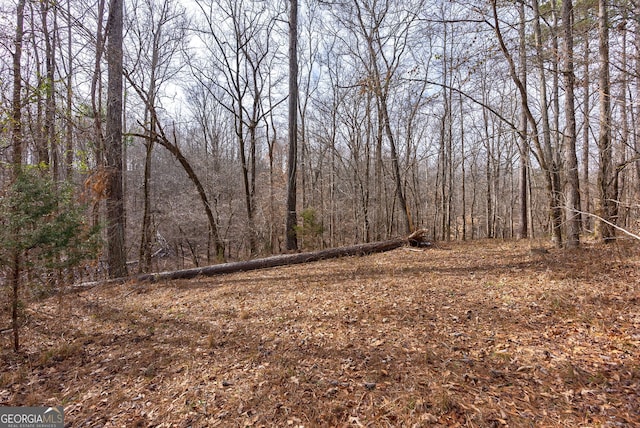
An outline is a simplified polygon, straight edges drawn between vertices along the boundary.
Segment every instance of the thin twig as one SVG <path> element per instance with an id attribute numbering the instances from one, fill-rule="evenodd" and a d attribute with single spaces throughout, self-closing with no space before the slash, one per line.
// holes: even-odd
<path id="1" fill-rule="evenodd" d="M 591 217 L 593 217 L 605 223 L 626 234 L 632 237 L 637 240 L 640 240 L 640 236 L 633 233 L 621 227 L 614 224 L 595 214 L 574 209 L 570 208 L 567 208 L 571 211 L 582 215 L 587 215 Z"/>

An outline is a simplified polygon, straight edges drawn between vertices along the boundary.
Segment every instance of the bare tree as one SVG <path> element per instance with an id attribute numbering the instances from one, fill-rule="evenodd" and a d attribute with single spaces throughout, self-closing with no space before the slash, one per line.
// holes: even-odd
<path id="1" fill-rule="evenodd" d="M 605 0 L 598 0 L 598 33 L 599 55 L 599 104 L 600 108 L 599 115 L 599 134 L 597 142 L 599 157 L 599 162 L 597 182 L 598 197 L 596 201 L 596 213 L 599 218 L 596 223 L 596 236 L 605 242 L 612 242 L 615 237 L 615 229 L 610 225 L 616 221 L 613 217 L 614 208 L 613 181 L 613 172 L 611 126 L 611 104 L 609 62 L 609 29 L 608 6 Z"/>
<path id="2" fill-rule="evenodd" d="M 567 181 L 566 202 L 566 220 L 567 224 L 566 243 L 568 248 L 578 247 L 580 242 L 580 197 L 578 167 L 576 148 L 577 133 L 576 128 L 574 88 L 575 84 L 573 42 L 573 27 L 574 17 L 572 0 L 562 0 L 562 17 L 564 56 L 563 70 L 565 93 L 565 104 L 564 108 L 565 118 L 564 145 L 565 165 Z"/>
<path id="3" fill-rule="evenodd" d="M 12 109 L 11 117 L 12 125 L 12 144 L 13 148 L 12 157 L 13 180 L 16 180 L 22 169 L 23 143 L 22 118 L 22 99 L 21 95 L 22 85 L 22 57 L 24 30 L 24 16 L 25 0 L 19 0 L 17 4 L 16 13 L 16 21 L 13 58 L 13 76 Z M 11 307 L 14 351 L 19 351 L 18 307 L 21 271 L 22 267 L 22 257 L 19 249 L 15 248 L 11 257 L 11 268 L 9 277 L 9 281 L 12 292 L 12 302 Z M 11 232 L 16 235 L 20 232 L 16 230 Z"/>
<path id="4" fill-rule="evenodd" d="M 384 217 L 388 220 L 395 219 L 394 211 L 399 208 L 398 228 L 400 233 L 414 229 L 414 223 L 406 196 L 406 184 L 399 143 L 399 133 L 393 116 L 392 107 L 395 86 L 398 82 L 400 71 L 408 51 L 410 40 L 417 18 L 417 12 L 423 3 L 417 2 L 400 8 L 396 3 L 389 1 L 378 2 L 355 0 L 341 3 L 331 11 L 338 24 L 333 30 L 353 62 L 353 73 L 360 78 L 356 84 L 359 90 L 372 93 L 376 115 L 374 122 L 376 127 L 374 179 L 376 183 L 376 191 L 372 202 L 380 209 L 386 209 L 381 199 L 385 190 L 383 155 L 383 138 L 387 141 L 389 152 L 389 160 L 393 182 L 394 199 L 391 203 L 393 208 L 385 214 L 375 213 L 375 217 Z"/>
<path id="5" fill-rule="evenodd" d="M 636 19 L 634 29 L 635 35 L 634 39 L 635 55 L 635 66 L 633 71 L 635 74 L 635 83 L 636 89 L 635 93 L 636 99 L 640 98 L 640 19 Z M 631 111 L 632 116 L 635 112 L 634 140 L 633 147 L 635 156 L 640 155 L 640 103 L 636 103 L 636 108 Z M 636 200 L 640 200 L 640 159 L 635 161 L 635 196 Z M 640 16 L 640 2 L 636 1 L 635 0 L 633 13 L 636 17 Z M 636 213 L 640 213 L 640 207 L 636 207 Z"/>
<path id="6" fill-rule="evenodd" d="M 144 140 L 145 152 L 143 183 L 143 209 L 138 268 L 140 273 L 149 271 L 151 267 L 151 245 L 155 233 L 152 229 L 151 220 L 151 182 L 152 154 L 158 131 L 155 114 L 151 114 L 149 106 L 157 106 L 160 102 L 159 94 L 164 83 L 177 76 L 181 67 L 176 65 L 176 58 L 186 36 L 185 30 L 187 26 L 184 16 L 184 10 L 180 9 L 171 0 L 164 0 L 159 4 L 149 0 L 134 4 L 129 25 L 133 40 L 133 49 L 129 74 L 140 86 L 146 86 L 146 94 L 144 108 L 144 122 L 148 135 Z"/>
<path id="7" fill-rule="evenodd" d="M 123 169 L 122 156 L 123 70 L 123 0 L 110 0 L 109 15 L 107 26 L 107 44 L 106 55 L 108 66 L 107 110 L 105 150 L 106 160 L 105 168 L 108 174 L 107 209 L 108 273 L 111 278 L 123 277 L 127 275 L 125 237 L 125 217 L 122 173 Z"/>
<path id="8" fill-rule="evenodd" d="M 289 89 L 288 98 L 289 102 L 288 111 L 288 144 L 289 150 L 287 164 L 287 190 L 286 213 L 286 248 L 290 251 L 297 250 L 298 246 L 296 229 L 297 219 L 296 209 L 297 189 L 297 168 L 298 160 L 297 151 L 298 128 L 297 124 L 298 114 L 298 61 L 297 57 L 298 35 L 298 0 L 289 0 Z"/>
<path id="9" fill-rule="evenodd" d="M 196 188 L 199 198 L 203 205 L 209 224 L 209 229 L 213 239 L 215 248 L 216 259 L 220 261 L 224 260 L 224 253 L 225 249 L 218 232 L 217 220 L 206 192 L 204 186 L 189 161 L 180 148 L 175 132 L 172 139 L 166 134 L 158 116 L 156 108 L 147 97 L 148 93 L 143 90 L 131 77 L 128 73 L 125 73 L 128 81 L 145 105 L 154 125 L 154 129 L 153 133 L 149 128 L 145 128 L 145 134 L 132 134 L 135 136 L 146 139 L 152 139 L 166 149 L 180 164 L 190 180 Z"/>
<path id="10" fill-rule="evenodd" d="M 553 149 L 551 141 L 551 132 L 547 109 L 547 93 L 545 73 L 542 52 L 542 46 L 538 0 L 533 0 L 534 20 L 534 32 L 537 54 L 536 59 L 540 82 L 539 86 L 542 121 L 542 142 L 538 132 L 538 123 L 532 113 L 529 100 L 529 96 L 522 82 L 518 76 L 513 58 L 504 42 L 497 10 L 497 4 L 495 0 L 491 2 L 493 15 L 493 27 L 498 39 L 499 45 L 509 65 L 509 72 L 523 100 L 522 104 L 532 131 L 532 138 L 536 152 L 536 158 L 544 173 L 549 201 L 549 211 L 552 233 L 552 239 L 557 247 L 562 247 L 562 211 L 560 199 L 560 175 L 557 152 Z"/>
<path id="11" fill-rule="evenodd" d="M 391 24 L 392 33 L 384 34 L 380 32 L 390 11 L 391 3 L 387 2 L 381 5 L 354 0 L 356 19 L 359 30 L 364 38 L 368 51 L 367 63 L 364 63 L 370 74 L 368 84 L 376 97 L 383 126 L 389 145 L 398 203 L 403 214 L 403 223 L 404 233 L 410 233 L 414 228 L 406 198 L 400 167 L 398 150 L 389 112 L 389 103 L 390 87 L 403 55 L 407 47 L 407 38 L 411 27 L 416 17 L 415 13 L 409 11 L 399 18 L 399 22 Z M 390 50 L 383 48 L 390 45 Z M 384 68 L 379 67 L 381 61 Z"/>
<path id="12" fill-rule="evenodd" d="M 583 82 L 583 108 L 582 149 L 582 188 L 583 194 L 581 198 L 581 210 L 589 213 L 591 205 L 589 176 L 590 154 L 590 135 L 591 131 L 590 126 L 590 98 L 591 94 L 590 85 L 590 35 L 587 33 L 584 38 L 584 51 L 583 64 L 584 70 L 582 78 Z M 583 229 L 589 231 L 591 222 L 590 216 L 582 215 Z"/>
<path id="13" fill-rule="evenodd" d="M 74 136 L 74 125 L 72 116 L 73 108 L 73 74 L 74 70 L 73 53 L 73 18 L 71 14 L 71 0 L 67 0 L 65 12 L 67 29 L 66 36 L 66 53 L 67 57 L 65 87 L 65 137 L 64 156 L 65 176 L 66 180 L 71 181 L 73 176 L 74 144 L 73 146 Z"/>
<path id="14" fill-rule="evenodd" d="M 57 11 L 58 7 L 49 2 L 43 2 L 35 3 L 29 2 L 30 14 L 30 31 L 34 64 L 36 71 L 33 75 L 35 79 L 35 88 L 29 89 L 33 92 L 29 98 L 34 100 L 35 113 L 31 113 L 31 108 L 27 109 L 27 114 L 31 115 L 35 114 L 35 118 L 31 117 L 29 121 L 34 144 L 37 163 L 41 165 L 46 165 L 53 177 L 57 179 L 59 175 L 59 163 L 56 130 L 56 87 L 57 83 L 55 73 L 56 65 L 56 43 L 58 36 Z"/>
<path id="15" fill-rule="evenodd" d="M 523 239 L 528 238 L 528 218 L 529 214 L 528 205 L 528 169 L 530 153 L 527 132 L 528 125 L 526 113 L 525 98 L 520 97 L 521 101 L 519 124 L 520 128 L 519 136 L 520 140 L 519 148 L 520 152 L 519 169 L 519 189 L 518 193 L 520 201 L 519 210 L 520 230 L 519 228 L 518 236 Z M 524 87 L 527 88 L 527 63 L 526 40 L 526 27 L 525 4 L 524 0 L 518 2 L 519 25 L 518 23 L 519 41 L 519 77 Z"/>
<path id="16" fill-rule="evenodd" d="M 195 60 L 190 62 L 191 71 L 195 78 L 209 93 L 232 117 L 240 162 L 246 217 L 244 232 L 248 235 L 249 253 L 254 256 L 258 250 L 256 223 L 255 219 L 258 208 L 256 203 L 257 153 L 259 143 L 258 128 L 269 111 L 265 106 L 267 75 L 275 70 L 271 62 L 276 53 L 272 45 L 272 32 L 276 23 L 275 17 L 266 5 L 244 1 L 220 1 L 222 7 L 218 9 L 216 1 L 200 0 L 197 4 L 202 12 L 204 28 L 197 33 L 206 46 L 206 56 L 198 65 Z M 220 19 L 219 13 L 223 13 L 224 19 Z M 214 73 L 210 73 L 209 67 L 213 68 Z"/>

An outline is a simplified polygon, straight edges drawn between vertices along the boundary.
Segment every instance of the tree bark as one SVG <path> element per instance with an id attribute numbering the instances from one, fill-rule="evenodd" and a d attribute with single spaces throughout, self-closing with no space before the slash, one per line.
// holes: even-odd
<path id="1" fill-rule="evenodd" d="M 629 205 L 619 203 L 624 199 L 627 192 L 627 173 L 624 171 L 627 165 L 627 152 L 631 147 L 629 140 L 629 130 L 627 100 L 627 89 L 629 73 L 625 72 L 620 75 L 620 89 L 619 96 L 621 129 L 618 155 L 615 162 L 616 166 L 614 174 L 614 188 L 612 192 L 614 201 L 613 208 L 613 216 L 616 220 L 616 224 L 623 227 L 628 228 L 627 221 L 629 217 Z M 628 63 L 627 46 L 627 36 L 628 32 L 626 23 L 628 19 L 627 12 L 623 11 L 621 29 L 621 62 L 620 66 L 623 70 L 627 70 Z"/>
<path id="2" fill-rule="evenodd" d="M 67 20 L 67 41 L 66 45 L 68 58 L 66 82 L 66 99 L 65 118 L 66 140 L 64 154 L 65 174 L 65 178 L 68 182 L 72 182 L 73 174 L 73 161 L 74 157 L 73 144 L 73 120 L 72 116 L 73 108 L 73 44 L 73 33 L 72 24 L 73 18 L 71 14 L 71 0 L 67 0 L 65 13 Z"/>
<path id="3" fill-rule="evenodd" d="M 636 88 L 635 92 L 636 100 L 640 99 L 640 53 L 640 27 L 640 19 L 636 19 L 634 28 L 635 32 L 634 42 L 636 55 L 635 62 L 635 84 Z M 640 103 L 636 102 L 636 106 L 635 110 L 636 114 L 636 120 L 634 126 L 634 146 L 633 146 L 635 154 L 640 154 L 640 119 Z M 640 160 L 635 161 L 635 176 L 636 180 L 635 187 L 635 196 L 636 200 L 640 200 Z M 635 12 L 635 16 L 640 16 L 640 4 L 636 1 Z M 640 213 L 637 208 L 635 212 Z"/>
<path id="4" fill-rule="evenodd" d="M 57 34 L 56 9 L 46 2 L 41 2 L 39 6 L 44 43 L 45 65 L 44 75 L 39 78 L 41 89 L 38 93 L 38 104 L 41 104 L 40 97 L 44 94 L 44 120 L 42 121 L 41 136 L 38 146 L 38 161 L 47 165 L 54 179 L 58 180 L 58 167 L 57 146 L 55 126 L 55 116 L 56 112 L 55 97 L 55 42 Z M 52 30 L 49 26 L 49 14 L 52 9 L 54 20 Z"/>
<path id="5" fill-rule="evenodd" d="M 459 93 L 460 113 L 460 132 L 461 154 L 461 204 L 462 214 L 461 212 L 462 220 L 462 240 L 467 241 L 467 215 L 466 184 L 466 161 L 465 150 L 464 113 L 462 95 Z"/>
<path id="6" fill-rule="evenodd" d="M 608 28 L 609 22 L 608 17 L 607 4 L 605 0 L 598 0 L 599 58 L 599 102 L 600 106 L 599 117 L 600 128 L 598 139 L 599 164 L 597 180 L 598 196 L 596 207 L 596 213 L 599 218 L 596 223 L 595 232 L 597 238 L 605 242 L 612 242 L 615 237 L 615 229 L 610 225 L 616 221 L 612 216 L 613 197 L 612 192 L 613 163 L 612 158 L 611 123 L 610 90 L 609 57 L 609 32 Z"/>
<path id="7" fill-rule="evenodd" d="M 296 203 L 297 195 L 297 125 L 298 103 L 298 73 L 297 48 L 298 4 L 298 0 L 290 0 L 289 4 L 290 8 L 289 13 L 289 89 L 288 112 L 288 140 L 289 144 L 288 163 L 287 167 L 288 173 L 288 179 L 286 209 L 286 247 L 288 251 L 295 251 L 298 247 L 296 227 L 297 223 Z"/>
<path id="8" fill-rule="evenodd" d="M 588 33 L 585 38 L 584 53 L 583 89 L 584 93 L 583 107 L 584 111 L 583 133 L 582 162 L 582 186 L 583 196 L 581 199 L 581 211 L 586 212 L 591 212 L 591 207 L 590 184 L 589 179 L 590 149 L 590 80 L 589 61 L 590 57 L 589 36 Z M 582 214 L 582 225 L 584 231 L 589 231 L 591 227 L 591 216 Z"/>
<path id="9" fill-rule="evenodd" d="M 526 99 L 521 96 L 520 127 L 520 139 L 519 150 L 520 154 L 519 165 L 519 197 L 520 201 L 519 210 L 519 216 L 520 222 L 518 236 L 521 240 L 528 238 L 528 193 L 527 193 L 529 146 L 528 147 L 526 105 Z M 527 74 L 526 51 L 526 33 L 525 8 L 524 1 L 520 1 L 518 6 L 519 16 L 519 69 L 520 79 L 524 87 L 527 88 Z"/>
<path id="10" fill-rule="evenodd" d="M 485 168 L 486 190 L 485 194 L 486 200 L 485 216 L 486 238 L 494 238 L 494 213 L 493 209 L 494 205 L 494 198 L 492 188 L 492 184 L 494 181 L 492 177 L 492 159 L 494 155 L 489 129 L 489 116 L 486 108 L 483 108 L 483 116 L 484 144 L 486 153 L 485 162 Z M 485 96 L 484 91 L 482 96 Z"/>
<path id="11" fill-rule="evenodd" d="M 403 239 L 396 239 L 387 241 L 322 250 L 320 251 L 281 255 L 246 261 L 229 263 L 200 268 L 187 269 L 178 271 L 138 276 L 136 279 L 141 282 L 146 281 L 150 281 L 184 279 L 194 278 L 198 276 L 209 276 L 283 266 L 306 263 L 340 257 L 359 256 L 388 251 L 398 248 L 407 242 Z"/>
<path id="12" fill-rule="evenodd" d="M 143 212 L 138 263 L 138 272 L 142 273 L 151 271 L 151 246 L 152 242 L 151 219 L 151 179 L 152 157 L 154 145 L 154 139 L 153 137 L 156 133 L 156 119 L 155 115 L 151 114 L 150 108 L 145 103 L 145 123 L 149 123 L 148 136 L 145 141 L 145 156 L 143 182 Z M 149 65 L 150 70 L 149 85 L 147 92 L 147 97 L 150 106 L 155 106 L 156 98 L 156 71 L 158 69 L 161 39 L 166 10 L 166 3 L 164 3 L 162 9 L 161 15 L 157 24 L 152 29 L 151 63 Z"/>
<path id="13" fill-rule="evenodd" d="M 105 36 L 103 33 L 103 20 L 105 4 L 105 0 L 98 0 L 95 59 L 91 83 L 91 103 L 94 129 L 96 166 L 99 171 L 104 165 L 104 136 L 102 130 L 102 120 L 103 116 L 102 107 L 102 70 L 101 66 L 105 46 Z M 97 212 L 93 215 L 97 218 Z M 96 204 L 96 212 L 97 210 L 98 204 Z M 98 219 L 95 219 L 96 224 Z"/>
<path id="14" fill-rule="evenodd" d="M 132 280 L 139 282 L 151 282 L 182 279 L 190 279 L 201 276 L 211 276 L 255 270 L 306 263 L 342 257 L 362 256 L 375 253 L 379 253 L 393 250 L 407 244 L 407 239 L 400 238 L 391 240 L 322 250 L 320 251 L 280 255 L 246 261 L 227 263 L 204 267 L 141 275 L 129 278 L 121 278 L 103 281 L 78 284 L 73 287 L 77 290 L 102 285 L 117 284 Z"/>
<path id="15" fill-rule="evenodd" d="M 578 165 L 576 149 L 576 134 L 575 101 L 574 90 L 575 82 L 573 52 L 573 5 L 572 0 L 563 0 L 562 5 L 562 15 L 564 52 L 564 71 L 563 69 L 565 92 L 565 118 L 566 122 L 564 134 L 564 150 L 567 185 L 566 196 L 566 244 L 568 248 L 577 248 L 580 243 L 580 199 Z"/>
<path id="16" fill-rule="evenodd" d="M 143 184 L 143 213 L 141 231 L 141 239 L 139 253 L 139 260 L 138 267 L 139 273 L 148 272 L 151 267 L 151 242 L 152 244 L 150 205 L 150 195 L 151 191 L 150 186 L 151 170 L 152 154 L 154 143 L 151 134 L 145 143 L 145 158 Z M 150 130 L 154 130 L 154 123 L 150 122 Z"/>
<path id="17" fill-rule="evenodd" d="M 110 278 L 122 277 L 127 275 L 125 244 L 124 201 L 122 174 L 123 170 L 122 159 L 123 72 L 123 0 L 111 0 L 107 28 L 107 47 L 106 54 L 108 65 L 107 109 L 105 153 L 106 157 L 106 170 L 108 174 L 107 213 L 107 240 L 108 274 Z"/>
<path id="18" fill-rule="evenodd" d="M 24 14 L 25 0 L 19 0 L 17 5 L 16 14 L 16 26 L 13 59 L 13 82 L 12 105 L 12 138 L 13 152 L 12 154 L 13 180 L 17 179 L 22 170 L 23 137 L 22 132 L 22 99 L 21 95 L 22 85 L 21 61 L 22 55 L 24 28 Z M 13 348 L 16 353 L 19 349 L 19 333 L 18 318 L 19 296 L 21 269 L 22 262 L 20 248 L 14 248 L 11 263 L 11 270 L 9 276 L 9 281 L 12 292 L 11 312 L 13 336 Z M 17 236 L 19 232 L 17 229 L 12 232 Z"/>
<path id="19" fill-rule="evenodd" d="M 556 247 L 562 247 L 562 211 L 560 199 L 560 173 L 558 163 L 558 156 L 552 141 L 551 129 L 548 108 L 541 108 L 543 146 L 537 145 L 539 153 L 538 159 L 545 159 L 541 166 L 544 171 L 549 201 L 549 217 L 551 228 L 551 238 Z M 534 22 L 534 36 L 537 54 L 536 59 L 536 64 L 540 78 L 540 102 L 541 106 L 547 106 L 547 80 L 545 75 L 544 52 L 538 0 L 533 0 Z M 553 6 L 554 24 L 554 30 L 555 34 L 556 19 L 555 2 Z M 537 125 L 531 121 L 533 117 L 531 114 L 530 124 L 537 134 Z M 552 105 L 557 106 L 557 96 L 555 96 Z M 554 33 L 553 44 L 558 44 Z M 556 107 L 555 120 L 558 116 L 557 112 L 559 107 Z M 554 83 L 554 93 L 558 85 Z M 554 58 L 554 68 L 557 62 Z"/>

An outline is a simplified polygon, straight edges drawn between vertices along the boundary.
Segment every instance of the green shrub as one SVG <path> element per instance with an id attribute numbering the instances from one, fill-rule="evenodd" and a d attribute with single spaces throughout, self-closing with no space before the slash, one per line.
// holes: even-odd
<path id="1" fill-rule="evenodd" d="M 300 214 L 302 221 L 302 225 L 296 226 L 295 230 L 299 237 L 302 239 L 304 248 L 311 249 L 320 246 L 322 236 L 324 229 L 321 222 L 317 218 L 316 210 L 312 208 L 305 208 Z"/>
<path id="2" fill-rule="evenodd" d="M 100 236 L 98 228 L 90 226 L 84 215 L 86 208 L 74 198 L 71 186 L 65 183 L 58 183 L 49 178 L 40 167 L 25 167 L 20 175 L 5 189 L 0 200 L 0 268 L 4 271 L 17 271 L 18 275 L 13 275 L 11 280 L 12 296 L 12 322 L 15 338 L 15 346 L 17 351 L 17 311 L 20 306 L 19 298 L 23 275 L 27 273 L 29 278 L 37 278 L 48 287 L 54 286 L 54 278 L 64 278 L 64 273 L 79 265 L 86 260 L 95 258 L 100 245 Z M 38 294 L 45 294 L 38 289 Z"/>

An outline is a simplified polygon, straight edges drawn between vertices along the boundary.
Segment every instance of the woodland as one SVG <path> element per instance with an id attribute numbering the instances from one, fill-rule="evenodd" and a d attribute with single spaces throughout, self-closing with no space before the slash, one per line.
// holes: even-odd
<path id="1" fill-rule="evenodd" d="M 0 335 L 0 405 L 42 406 L 64 405 L 66 427 L 93 427 L 635 427 L 640 423 L 640 246 L 622 242 L 612 245 L 586 243 L 577 250 L 548 249 L 547 253 L 531 252 L 529 242 L 493 240 L 439 242 L 427 250 L 405 247 L 381 253 L 195 279 L 103 285 L 43 299 L 27 308 L 22 354 L 11 351 L 7 335 Z"/>
<path id="2" fill-rule="evenodd" d="M 282 1 L 170 0 L 32 2 L 2 2 L 0 73 L 2 125 L 0 140 L 2 196 L 21 193 L 12 188 L 22 171 L 46 181 L 66 209 L 82 214 L 77 226 L 103 244 L 65 275 L 78 280 L 204 265 L 298 250 L 311 250 L 391 239 L 422 228 L 438 241 L 490 238 L 548 238 L 556 248 L 579 246 L 581 238 L 608 241 L 637 234 L 640 186 L 640 103 L 640 8 L 633 2 L 444 2 L 375 0 L 286 2 Z M 11 203 L 4 205 L 3 228 L 18 233 L 9 212 L 18 213 Z M 10 272 L 15 244 L 3 245 L 4 264 Z M 41 260 L 34 269 L 55 282 L 60 272 L 44 272 Z M 26 265 L 43 249 L 33 246 L 22 264 Z M 54 258 L 67 259 L 61 248 Z"/>
<path id="3" fill-rule="evenodd" d="M 489 301 L 481 293 L 509 283 L 496 307 L 477 318 L 453 300 L 425 302 L 445 314 L 440 321 L 416 317 L 446 335 L 429 349 L 397 339 L 400 348 L 449 373 L 437 384 L 404 382 L 405 392 L 377 396 L 379 380 L 364 380 L 364 392 L 352 389 L 356 382 L 288 370 L 285 375 L 302 401 L 312 382 L 327 382 L 323 395 L 361 394 L 357 403 L 304 416 L 288 407 L 284 390 L 270 410 L 231 400 L 215 416 L 221 425 L 234 412 L 247 417 L 232 424 L 269 424 L 264 412 L 274 412 L 278 425 L 362 424 L 357 408 L 371 398 L 368 408 L 395 408 L 398 422 L 451 425 L 519 424 L 529 411 L 541 425 L 638 423 L 638 408 L 624 396 L 637 398 L 638 368 L 622 359 L 638 354 L 637 251 L 640 229 L 640 10 L 638 1 L 604 0 L 438 1 L 422 0 L 5 0 L 0 3 L 0 256 L 0 337 L 7 363 L 0 372 L 0 404 L 38 402 L 46 397 L 23 383 L 36 382 L 55 399 L 76 403 L 80 396 L 99 407 L 101 392 L 50 390 L 52 375 L 88 358 L 93 360 L 117 340 L 145 341 L 155 333 L 151 321 L 163 307 L 194 328 L 201 322 L 169 305 L 171 294 L 205 293 L 229 281 L 239 285 L 218 303 L 246 328 L 266 308 L 257 302 L 244 312 L 234 293 L 257 293 L 266 301 L 319 291 L 284 289 L 288 275 L 316 284 L 352 264 L 356 273 L 373 268 L 358 301 L 382 283 L 400 286 L 369 305 L 380 314 L 378 329 L 401 313 L 381 306 L 392 293 L 427 294 L 437 278 L 399 284 L 396 273 L 429 265 L 446 277 L 439 292 L 448 297 L 460 294 L 457 273 L 498 275 L 469 292 L 474 306 Z M 573 358 L 612 331 L 594 320 L 577 320 L 591 310 L 624 324 L 613 333 L 615 370 L 602 361 L 585 366 L 556 349 L 519 347 L 523 338 L 502 337 L 477 323 L 503 310 L 516 317 L 541 316 L 540 323 L 577 326 Z M 236 329 L 218 324 L 203 332 L 209 343 L 185 337 L 190 347 L 212 355 L 223 350 L 233 356 L 245 339 L 257 346 L 249 352 L 272 353 L 258 336 L 232 338 Z M 463 380 L 476 385 L 520 385 L 517 395 L 529 404 L 513 413 L 495 402 L 484 405 L 456 392 Z M 255 273 L 228 274 L 228 264 L 286 260 L 306 261 L 306 255 L 343 248 L 344 259 L 281 268 L 273 264 Z M 448 331 L 442 319 L 462 321 L 468 314 L 476 321 L 477 344 L 484 333 L 506 342 L 472 357 L 458 342 L 473 335 L 470 330 Z M 206 398 L 187 399 L 203 427 L 212 424 Z M 341 352 L 344 372 L 370 354 L 357 347 Z M 117 317 L 116 296 L 134 307 L 122 311 L 147 326 L 147 333 Z M 608 281 L 567 280 L 591 265 Z M 148 388 L 167 372 L 151 364 L 142 381 Z M 71 339 L 57 349 L 41 335 L 47 330 Z M 347 308 L 347 284 L 325 298 Z M 585 405 L 545 412 L 556 398 Z M 430 248 L 400 247 L 413 232 Z M 486 264 L 486 258 L 522 258 L 524 264 Z M 372 410 L 368 423 L 394 425 L 394 421 Z M 550 378 L 559 368 L 575 378 L 570 385 Z M 477 373 L 461 369 L 471 360 L 492 366 Z M 390 376 L 389 359 L 381 353 L 378 376 Z M 540 365 L 539 356 L 563 356 L 562 364 Z M 358 245 L 381 245 L 379 255 L 365 255 Z M 430 403 L 411 392 L 429 384 Z M 121 332 L 99 333 L 98 319 Z M 162 425 L 145 410 L 140 423 Z M 192 283 L 162 272 L 186 271 Z M 236 382 L 210 375 L 224 389 Z M 276 324 L 290 315 L 285 313 L 267 318 Z M 88 324 L 69 332 L 75 318 Z M 286 324 L 284 331 L 298 336 L 297 326 Z M 28 379 L 26 367 L 34 367 L 36 379 Z M 194 300 L 184 304 L 205 312 Z"/>

